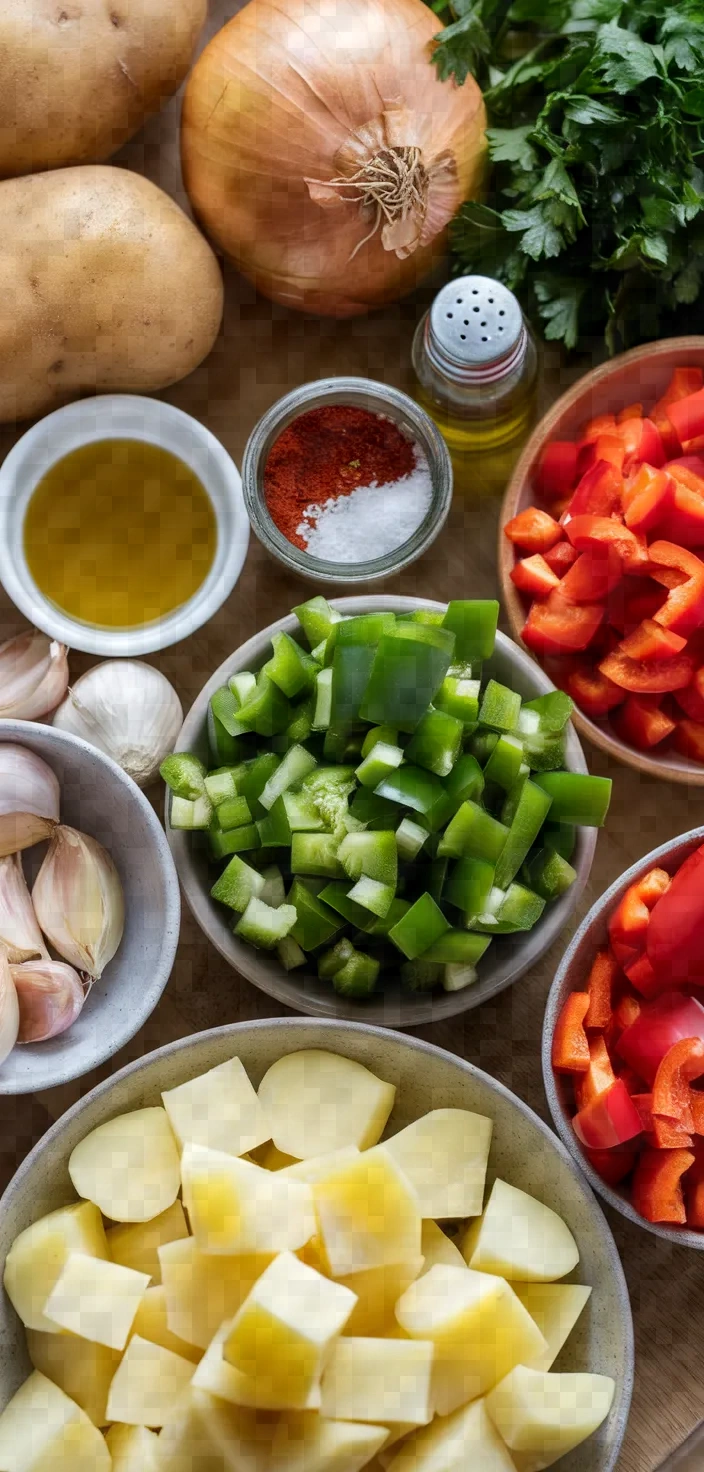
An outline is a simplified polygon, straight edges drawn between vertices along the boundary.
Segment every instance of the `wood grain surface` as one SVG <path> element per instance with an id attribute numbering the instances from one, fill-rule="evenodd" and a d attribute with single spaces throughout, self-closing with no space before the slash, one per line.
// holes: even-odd
<path id="1" fill-rule="evenodd" d="M 212 355 L 198 371 L 163 397 L 206 422 L 239 464 L 246 439 L 260 413 L 292 386 L 330 374 L 360 374 L 401 386 L 406 385 L 412 332 L 428 293 L 368 318 L 341 323 L 293 315 L 260 299 L 234 272 L 228 271 L 224 327 Z M 704 1259 L 701 1254 L 670 1248 L 612 1213 L 610 1218 L 629 1282 L 636 1328 L 637 1373 L 633 1408 L 618 1472 L 652 1472 L 704 1415 L 704 1376 L 701 1369 L 704 1332 Z M 5 1184 L 22 1158 L 54 1119 L 102 1077 L 169 1040 L 226 1022 L 272 1015 L 280 1009 L 231 970 L 205 940 L 188 914 L 184 914 L 179 952 L 169 986 L 149 1022 L 107 1069 L 35 1098 L 0 1099 L 0 1185 Z M 569 938 L 567 933 L 534 970 L 495 1000 L 461 1018 L 420 1030 L 422 1036 L 491 1072 L 547 1118 L 540 1068 L 540 1042 L 544 1003 L 555 966 Z M 282 571 L 253 538 L 244 573 L 228 602 L 202 631 L 150 660 L 175 683 L 186 709 L 213 669 L 250 635 L 316 590 Z M 589 748 L 591 770 L 614 779 L 613 802 L 606 831 L 600 835 L 593 872 L 577 918 L 628 865 L 656 845 L 702 821 L 701 794 L 646 778 Z M 498 504 L 477 494 L 456 497 L 444 532 L 421 562 L 383 585 L 385 591 L 438 598 L 498 596 L 495 553 Z M 176 145 L 180 104 L 178 97 L 115 161 L 145 173 L 184 203 Z M 544 358 L 540 401 L 544 409 L 587 365 Z M 21 620 L 0 590 L 0 637 L 19 629 Z M 211 33 L 235 12 L 236 4 L 211 0 Z M 96 661 L 81 655 L 70 658 L 73 677 Z M 0 458 L 7 452 L 18 434 L 0 432 Z"/>

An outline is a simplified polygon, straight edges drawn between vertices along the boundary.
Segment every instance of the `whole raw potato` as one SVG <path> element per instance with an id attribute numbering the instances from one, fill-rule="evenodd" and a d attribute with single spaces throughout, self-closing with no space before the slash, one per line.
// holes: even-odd
<path id="1" fill-rule="evenodd" d="M 156 391 L 189 374 L 210 351 L 220 326 L 223 304 L 222 277 L 213 251 L 190 220 L 169 196 L 141 176 L 111 166 L 85 166 L 0 182 L 0 423 L 31 417 L 90 391 Z"/>
<path id="2" fill-rule="evenodd" d="M 189 70 L 197 39 L 207 13 L 207 0 L 0 0 L 0 177 L 17 176 L 43 169 L 107 159 L 175 92 Z"/>

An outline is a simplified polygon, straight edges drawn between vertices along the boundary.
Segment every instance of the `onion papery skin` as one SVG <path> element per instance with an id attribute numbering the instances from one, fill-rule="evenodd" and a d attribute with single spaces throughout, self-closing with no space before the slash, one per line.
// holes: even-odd
<path id="1" fill-rule="evenodd" d="M 187 85 L 182 120 L 182 163 L 186 186 L 196 217 L 218 247 L 264 295 L 288 307 L 324 316 L 351 317 L 393 300 L 415 288 L 445 250 L 446 226 L 462 201 L 480 193 L 485 171 L 485 111 L 481 92 L 470 76 L 461 88 L 454 81 L 440 82 L 431 59 L 432 43 L 440 23 L 421 0 L 252 0 L 218 33 L 199 59 Z M 369 126 L 380 130 L 386 117 L 393 135 L 410 136 L 431 176 L 439 159 L 449 159 L 452 179 L 428 216 L 424 239 L 404 260 L 383 245 L 380 229 L 358 249 L 374 223 L 357 202 L 317 203 L 306 180 L 326 182 L 340 176 L 340 158 L 369 137 Z"/>

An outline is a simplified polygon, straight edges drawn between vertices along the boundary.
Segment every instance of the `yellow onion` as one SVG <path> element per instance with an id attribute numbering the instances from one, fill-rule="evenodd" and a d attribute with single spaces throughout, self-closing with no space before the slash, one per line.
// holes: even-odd
<path id="1" fill-rule="evenodd" d="M 446 227 L 462 200 L 477 192 L 483 174 L 485 111 L 480 91 L 470 77 L 462 87 L 439 80 L 430 56 L 439 21 L 419 0 L 251 0 L 205 49 L 188 82 L 182 120 L 182 157 L 185 183 L 197 216 L 214 241 L 267 296 L 290 307 L 340 318 L 362 313 L 415 287 L 442 249 Z"/>

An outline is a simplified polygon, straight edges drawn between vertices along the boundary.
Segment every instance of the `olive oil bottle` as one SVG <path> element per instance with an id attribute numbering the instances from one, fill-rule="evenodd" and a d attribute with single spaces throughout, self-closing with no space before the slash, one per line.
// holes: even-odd
<path id="1" fill-rule="evenodd" d="M 514 295 L 500 283 L 484 276 L 470 276 L 451 281 L 440 291 L 416 330 L 413 347 L 414 395 L 439 427 L 449 449 L 453 464 L 456 489 L 477 496 L 499 494 L 506 485 L 536 412 L 537 356 L 535 342 Z"/>

